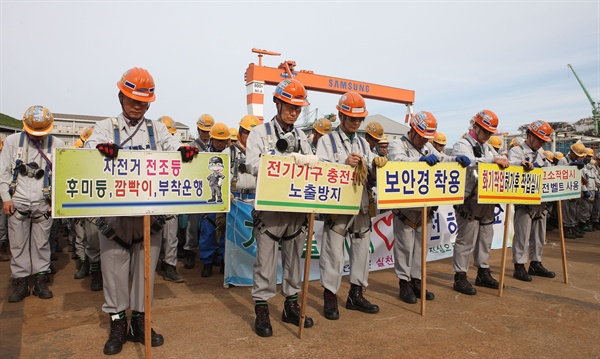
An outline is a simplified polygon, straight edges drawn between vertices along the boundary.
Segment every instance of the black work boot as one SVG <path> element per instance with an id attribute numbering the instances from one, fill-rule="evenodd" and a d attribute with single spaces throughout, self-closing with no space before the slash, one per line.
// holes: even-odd
<path id="1" fill-rule="evenodd" d="M 255 304 L 255 312 L 256 316 L 255 321 L 255 329 L 258 336 L 264 337 L 268 337 L 272 336 L 272 327 L 270 322 L 268 305 L 266 303 L 262 304 Z"/>
<path id="2" fill-rule="evenodd" d="M 193 251 L 187 250 L 186 253 L 186 259 L 184 263 L 184 268 L 188 269 L 192 269 L 195 267 L 196 253 Z"/>
<path id="3" fill-rule="evenodd" d="M 533 275 L 538 276 L 549 278 L 553 278 L 556 276 L 555 272 L 547 270 L 542 264 L 542 262 L 535 261 L 531 261 L 530 266 L 528 272 L 529 275 Z"/>
<path id="4" fill-rule="evenodd" d="M 48 299 L 53 297 L 53 293 L 48 289 L 47 284 L 49 280 L 48 274 L 45 272 L 41 272 L 36 274 L 34 280 L 34 284 L 32 293 L 37 296 L 41 299 Z"/>
<path id="5" fill-rule="evenodd" d="M 212 276 L 212 263 L 208 263 L 208 264 L 205 263 L 201 272 L 201 277 L 208 277 Z"/>
<path id="6" fill-rule="evenodd" d="M 145 332 L 144 328 L 145 316 L 143 312 L 137 312 L 133 311 L 132 314 L 130 328 L 127 339 L 132 342 L 139 342 L 145 345 Z M 157 333 L 151 328 L 151 346 L 156 347 L 161 346 L 164 342 L 163 336 Z"/>
<path id="7" fill-rule="evenodd" d="M 99 262 L 95 263 L 90 263 L 91 285 L 91 290 L 94 291 L 99 291 L 103 290 L 103 279 L 101 269 L 101 264 L 102 263 Z"/>
<path id="8" fill-rule="evenodd" d="M 8 298 L 8 302 L 20 302 L 26 297 L 30 295 L 29 278 L 27 275 L 27 277 L 15 278 L 12 279 L 12 283 L 15 288 L 14 289 L 13 293 L 10 294 Z"/>
<path id="9" fill-rule="evenodd" d="M 301 325 L 300 324 L 300 308 L 296 300 L 290 300 L 286 299 L 284 303 L 284 308 L 282 314 L 282 321 L 286 323 L 291 323 L 297 326 Z M 314 323 L 312 318 L 306 316 L 304 323 L 304 328 L 308 328 L 312 327 Z"/>
<path id="10" fill-rule="evenodd" d="M 185 281 L 184 278 L 179 275 L 176 270 L 175 266 L 171 265 L 165 263 L 165 269 L 166 267 L 163 277 L 163 279 L 167 281 L 171 281 L 175 283 L 181 283 Z"/>
<path id="11" fill-rule="evenodd" d="M 468 281 L 467 276 L 465 272 L 456 272 L 454 276 L 454 282 L 453 289 L 463 294 L 470 295 L 476 295 L 477 291 Z"/>
<path id="12" fill-rule="evenodd" d="M 565 227 L 564 230 L 564 238 L 571 239 L 575 239 L 577 238 L 575 234 L 573 229 L 570 227 Z"/>
<path id="13" fill-rule="evenodd" d="M 522 281 L 531 282 L 532 278 L 528 273 L 526 269 L 524 264 L 517 263 L 515 264 L 514 265 L 514 272 L 513 276 L 517 279 Z"/>
<path id="14" fill-rule="evenodd" d="M 351 284 L 348 297 L 346 303 L 346 309 L 354 310 L 358 310 L 365 313 L 374 314 L 379 312 L 379 307 L 376 305 L 369 302 L 363 295 L 363 287 L 353 284 Z"/>
<path id="15" fill-rule="evenodd" d="M 323 297 L 324 299 L 324 314 L 325 318 L 331 320 L 335 320 L 339 319 L 338 300 L 337 295 L 327 289 L 324 289 Z"/>
<path id="16" fill-rule="evenodd" d="M 8 246 L 8 242 L 6 241 L 0 241 L 0 262 L 5 262 L 10 260 L 10 255 L 9 257 L 10 250 Z"/>
<path id="17" fill-rule="evenodd" d="M 491 272 L 489 268 L 478 268 L 477 276 L 476 278 L 475 285 L 480 286 L 486 287 L 494 289 L 498 289 L 499 287 L 499 282 L 491 276 Z"/>
<path id="18" fill-rule="evenodd" d="M 417 298 L 414 291 L 413 290 L 413 286 L 412 281 L 408 281 L 400 279 L 399 282 L 399 296 L 401 300 L 405 302 L 410 304 L 414 304 L 417 303 Z"/>
<path id="19" fill-rule="evenodd" d="M 421 299 L 421 279 L 413 279 L 411 280 L 414 296 L 415 294 L 416 298 Z M 434 300 L 435 296 L 434 293 L 430 292 L 426 290 L 426 300 Z"/>
<path id="20" fill-rule="evenodd" d="M 583 238 L 585 233 L 584 230 L 583 232 L 577 224 L 576 226 L 572 227 L 575 234 L 578 238 Z"/>
<path id="21" fill-rule="evenodd" d="M 105 355 L 114 355 L 120 353 L 122 349 L 123 344 L 127 343 L 127 319 L 123 310 L 122 312 L 118 313 L 114 313 L 110 314 L 110 332 L 109 337 L 104 347 L 104 351 L 103 351 Z"/>
<path id="22" fill-rule="evenodd" d="M 83 259 L 80 259 L 80 265 L 79 269 L 74 275 L 74 279 L 82 279 L 89 275 L 90 267 L 90 263 L 88 258 L 84 257 Z"/>

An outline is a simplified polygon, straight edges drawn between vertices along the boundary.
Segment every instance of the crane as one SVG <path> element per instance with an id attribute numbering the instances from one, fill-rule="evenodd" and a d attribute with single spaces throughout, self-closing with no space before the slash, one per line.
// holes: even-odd
<path id="1" fill-rule="evenodd" d="M 283 61 L 277 68 L 262 65 L 262 55 L 280 56 L 280 53 L 271 51 L 253 48 L 252 52 L 259 54 L 259 61 L 258 65 L 251 63 L 246 70 L 244 79 L 246 83 L 248 112 L 258 117 L 261 122 L 263 121 L 263 109 L 265 85 L 276 85 L 285 78 L 293 77 L 299 80 L 307 90 L 337 94 L 342 94 L 349 91 L 357 92 L 366 98 L 402 104 L 407 106 L 407 113 L 404 120 L 408 123 L 408 118 L 412 111 L 412 107 L 415 97 L 415 92 L 411 90 L 352 80 L 316 74 L 310 70 L 295 70 L 296 62 L 292 60 Z"/>
<path id="2" fill-rule="evenodd" d="M 597 104 L 592 98 L 588 92 L 586 88 L 578 76 L 573 67 L 569 64 L 567 66 L 569 67 L 575 76 L 580 85 L 588 99 L 592 107 L 592 114 L 594 125 L 594 135 L 598 135 L 598 124 L 599 116 Z"/>

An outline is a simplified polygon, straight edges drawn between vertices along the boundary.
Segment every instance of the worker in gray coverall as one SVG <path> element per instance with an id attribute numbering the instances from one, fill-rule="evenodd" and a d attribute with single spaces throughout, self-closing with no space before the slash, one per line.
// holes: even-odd
<path id="1" fill-rule="evenodd" d="M 423 234 L 422 229 L 422 209 L 414 208 L 403 208 L 394 210 L 393 224 L 394 232 L 394 263 L 396 274 L 399 279 L 399 296 L 402 301 L 411 304 L 417 303 L 417 299 L 421 299 L 421 246 Z M 469 158 L 463 155 L 457 156 L 447 156 L 438 152 L 429 141 L 434 139 L 437 131 L 437 120 L 430 112 L 422 111 L 411 116 L 410 123 L 410 129 L 407 135 L 390 142 L 388 158 L 390 161 L 413 162 L 426 162 L 429 166 L 433 166 L 438 162 L 451 162 L 455 161 L 465 167 L 470 164 Z M 426 301 L 435 299 L 434 293 L 426 291 Z M 430 208 L 430 218 L 433 213 Z"/>
<path id="2" fill-rule="evenodd" d="M 275 296 L 277 283 L 277 261 L 278 247 L 281 246 L 283 274 L 281 292 L 285 299 L 281 321 L 299 326 L 300 320 L 300 308 L 297 302 L 298 294 L 301 288 L 301 257 L 307 233 L 307 215 L 303 213 L 287 213 L 271 211 L 253 211 L 254 231 L 256 242 L 256 257 L 253 269 L 253 283 L 252 296 L 255 302 L 255 329 L 258 336 L 265 337 L 272 336 L 267 300 Z M 254 175 L 258 175 L 261 154 L 270 154 L 289 157 L 293 156 L 297 165 L 313 167 L 319 159 L 312 153 L 305 133 L 293 127 L 304 106 L 308 105 L 306 90 L 300 82 L 294 79 L 286 79 L 279 83 L 273 95 L 277 110 L 277 114 L 271 121 L 255 127 L 248 136 L 246 152 L 246 165 L 249 172 Z M 306 316 L 303 327 L 308 328 L 313 326 L 313 320 Z"/>
<path id="3" fill-rule="evenodd" d="M 108 355 L 119 353 L 127 340 L 144 344 L 144 250 L 143 246 L 144 228 L 144 216 L 131 217 L 121 216 L 101 218 L 97 221 L 99 233 L 105 303 L 102 308 L 110 317 L 110 331 L 109 338 L 104 347 L 104 353 Z M 110 118 L 97 122 L 93 133 L 85 144 L 85 148 L 96 148 L 109 159 L 117 158 L 119 149 L 134 150 L 173 151 L 177 150 L 181 152 L 183 162 L 189 162 L 197 152 L 196 148 L 182 145 L 178 139 L 171 135 L 164 124 L 143 117 L 149 108 L 149 104 L 155 100 L 154 87 L 154 80 L 147 70 L 140 68 L 133 68 L 124 73 L 117 85 L 120 91 L 118 96 L 123 112 L 115 118 Z M 150 266 L 151 298 L 153 294 L 154 275 L 161 244 L 163 219 L 162 224 L 159 216 L 152 216 Z M 161 346 L 164 341 L 163 336 L 151 331 L 151 346 Z M 131 325 L 127 331 L 127 319 L 125 311 L 128 307 L 132 309 Z M 129 287 L 130 271 L 132 283 Z"/>
<path id="4" fill-rule="evenodd" d="M 495 204 L 477 204 L 477 187 L 478 183 L 477 170 L 478 163 L 497 163 L 502 169 L 511 166 L 508 160 L 504 155 L 499 155 L 488 141 L 492 134 L 496 132 L 498 124 L 498 116 L 490 110 L 482 110 L 473 117 L 473 124 L 469 132 L 454 144 L 452 154 L 456 156 L 463 155 L 470 157 L 471 165 L 467 168 L 465 191 L 465 200 L 463 204 L 455 206 L 457 225 L 457 235 L 453 252 L 454 290 L 464 294 L 473 295 L 477 293 L 476 289 L 468 282 L 467 277 L 471 254 L 473 254 L 475 265 L 478 269 L 475 285 L 496 289 L 499 285 L 498 281 L 492 277 L 489 267 L 489 256 L 494 235 L 493 226 L 495 215 Z"/>
<path id="5" fill-rule="evenodd" d="M 344 262 L 344 244 L 346 236 L 350 235 L 349 261 L 350 265 L 350 271 L 348 279 L 351 285 L 346 305 L 347 309 L 360 311 L 365 313 L 374 314 L 379 312 L 379 307 L 369 302 L 363 295 L 363 288 L 368 287 L 369 263 L 369 252 L 371 228 L 371 218 L 369 210 L 369 200 L 366 183 L 364 183 L 359 213 L 355 215 L 344 215 L 338 214 L 326 216 L 319 264 L 320 270 L 321 284 L 324 289 L 324 317 L 331 320 L 339 319 L 337 293 L 341 284 Z M 368 142 L 356 134 L 358 130 L 368 113 L 364 98 L 359 94 L 352 91 L 341 96 L 337 106 L 340 125 L 336 130 L 320 138 L 317 147 L 316 153 L 320 161 L 350 165 L 351 167 L 364 166 L 371 169 L 374 162 L 376 166 L 383 167 L 388 160 L 384 157 L 376 157 L 371 150 Z"/>
<path id="6" fill-rule="evenodd" d="M 518 280 L 527 281 L 532 281 L 532 275 L 550 278 L 555 278 L 555 273 L 546 269 L 542 264 L 542 256 L 546 226 L 546 204 L 542 203 L 538 205 L 516 205 L 514 217 L 514 233 L 512 247 L 514 270 L 513 276 Z M 512 147 L 508 154 L 508 159 L 512 165 L 522 166 L 527 171 L 540 167 L 545 167 L 548 163 L 545 159 L 541 149 L 544 144 L 551 141 L 550 135 L 552 131 L 551 125 L 544 121 L 538 120 L 531 123 L 527 129 L 525 142 L 518 146 Z M 529 258 L 530 263 L 529 270 L 524 269 Z"/>
<path id="7" fill-rule="evenodd" d="M 30 295 L 29 276 L 34 277 L 32 294 L 42 299 L 52 298 L 53 294 L 48 288 L 51 252 L 49 238 L 52 222 L 50 211 L 51 199 L 52 149 L 64 147 L 64 142 L 50 134 L 53 127 L 53 115 L 47 108 L 40 106 L 32 106 L 25 112 L 22 120 L 24 131 L 10 135 L 5 139 L 0 159 L 0 194 L 3 204 L 3 211 L 8 217 L 7 224 L 11 255 L 11 274 L 14 290 L 8 297 L 8 302 L 19 302 Z"/>

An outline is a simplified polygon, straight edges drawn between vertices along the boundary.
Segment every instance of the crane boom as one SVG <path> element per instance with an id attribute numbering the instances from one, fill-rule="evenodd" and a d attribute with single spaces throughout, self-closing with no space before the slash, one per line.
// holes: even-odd
<path id="1" fill-rule="evenodd" d="M 340 94 L 352 91 L 359 93 L 366 98 L 402 104 L 406 105 L 411 113 L 415 97 L 415 92 L 411 90 L 340 78 L 316 74 L 312 71 L 306 70 L 294 70 L 295 62 L 290 60 L 281 64 L 278 68 L 263 66 L 259 57 L 259 65 L 250 64 L 245 73 L 245 79 L 247 91 L 247 98 L 248 112 L 255 115 L 262 121 L 263 113 L 262 109 L 264 98 L 265 85 L 275 86 L 281 81 L 292 76 L 301 82 L 307 90 L 329 93 Z M 275 52 L 253 49 L 254 53 L 265 54 L 280 54 Z"/>
<path id="2" fill-rule="evenodd" d="M 598 132 L 598 117 L 599 117 L 597 105 L 578 76 L 573 67 L 570 64 L 566 65 L 570 68 L 577 80 L 583 90 L 589 101 L 592 107 L 592 112 L 595 130 L 595 133 L 597 136 Z"/>

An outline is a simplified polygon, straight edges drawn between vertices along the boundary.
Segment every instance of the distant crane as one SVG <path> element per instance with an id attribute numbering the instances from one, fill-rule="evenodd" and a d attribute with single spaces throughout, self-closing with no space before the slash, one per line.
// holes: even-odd
<path id="1" fill-rule="evenodd" d="M 586 88 L 578 76 L 573 67 L 569 64 L 567 66 L 569 67 L 575 76 L 580 85 L 587 97 L 592 107 L 592 112 L 594 124 L 594 135 L 598 135 L 599 134 L 598 130 L 598 126 L 599 114 L 597 104 L 592 98 L 588 92 Z"/>

